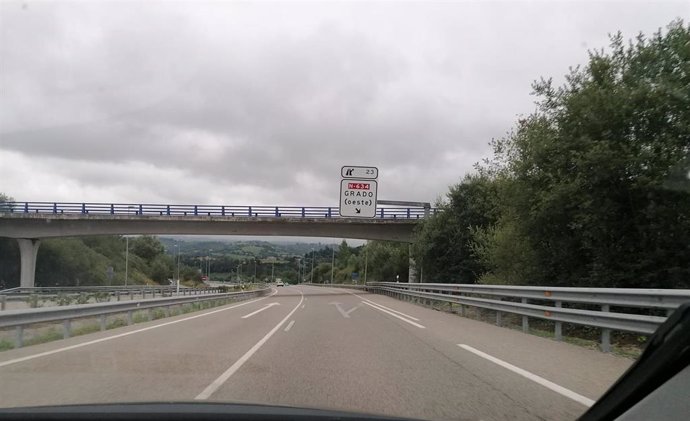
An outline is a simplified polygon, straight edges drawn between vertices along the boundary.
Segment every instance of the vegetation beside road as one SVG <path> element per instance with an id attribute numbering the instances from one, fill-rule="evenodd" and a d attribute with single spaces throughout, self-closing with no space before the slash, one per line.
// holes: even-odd
<path id="1" fill-rule="evenodd" d="M 493 156 L 476 165 L 476 171 L 451 188 L 446 198 L 437 204 L 444 211 L 423 222 L 418 232 L 414 253 L 424 270 L 426 281 L 435 282 L 601 287 L 690 288 L 690 85 L 690 26 L 676 20 L 665 29 L 647 38 L 641 35 L 627 44 L 620 34 L 612 36 L 609 51 L 591 51 L 587 65 L 570 70 L 563 86 L 556 87 L 550 79 L 543 79 L 532 85 L 537 99 L 537 111 L 521 119 L 506 137 L 492 141 Z"/>

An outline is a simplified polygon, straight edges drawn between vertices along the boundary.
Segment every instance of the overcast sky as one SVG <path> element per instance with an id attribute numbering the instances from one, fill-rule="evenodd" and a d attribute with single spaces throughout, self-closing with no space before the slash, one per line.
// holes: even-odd
<path id="1" fill-rule="evenodd" d="M 607 34 L 621 29 L 626 37 L 653 32 L 677 17 L 690 17 L 690 2 L 529 2 L 357 3 L 117 2 L 45 2 L 1 0 L 0 5 L 0 190 L 20 200 L 252 205 L 294 205 L 337 206 L 341 165 L 369 165 L 379 167 L 379 199 L 434 201 L 490 152 L 488 142 L 507 133 L 518 116 L 534 111 L 530 83 L 541 76 L 552 76 L 560 82 L 570 66 L 586 62 L 588 49 L 607 46 Z"/>

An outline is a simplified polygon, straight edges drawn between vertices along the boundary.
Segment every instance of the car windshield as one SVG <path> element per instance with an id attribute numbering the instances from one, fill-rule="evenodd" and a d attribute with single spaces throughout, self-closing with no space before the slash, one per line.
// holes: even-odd
<path id="1" fill-rule="evenodd" d="M 636 361 L 659 326 L 690 296 L 690 27 L 687 1 L 432 1 L 406 2 L 322 1 L 51 1 L 1 0 L 0 5 L 0 409 L 76 404 L 193 403 L 251 404 L 336 411 L 431 420 L 573 420 L 583 415 Z"/>

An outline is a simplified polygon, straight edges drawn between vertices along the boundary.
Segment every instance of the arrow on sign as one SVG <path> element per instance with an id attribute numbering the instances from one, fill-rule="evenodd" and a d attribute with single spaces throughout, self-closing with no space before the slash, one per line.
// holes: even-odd
<path id="1" fill-rule="evenodd" d="M 361 304 L 354 307 L 347 311 L 343 310 L 342 306 L 341 308 L 341 303 L 337 302 L 332 302 L 328 304 L 335 305 L 338 310 L 344 318 L 350 318 L 349 314 L 353 312 L 361 306 Z"/>
<path id="2" fill-rule="evenodd" d="M 359 214 L 361 213 L 361 209 L 359 208 L 355 208 L 356 213 Z"/>

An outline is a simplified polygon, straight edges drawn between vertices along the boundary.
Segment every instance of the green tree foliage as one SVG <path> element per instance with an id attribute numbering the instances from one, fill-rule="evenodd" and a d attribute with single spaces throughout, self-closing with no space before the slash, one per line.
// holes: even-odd
<path id="1" fill-rule="evenodd" d="M 153 261 L 158 256 L 164 253 L 165 249 L 162 243 L 154 236 L 143 235 L 134 239 L 130 245 L 132 252 L 147 261 Z"/>
<path id="2" fill-rule="evenodd" d="M 95 236 L 90 237 L 48 239 L 42 240 L 39 248 L 36 271 L 36 286 L 107 285 L 121 285 L 125 283 L 125 266 L 126 242 L 123 236 Z M 146 239 L 130 238 L 129 242 L 130 250 L 128 260 L 128 284 L 145 284 L 153 282 L 167 284 L 167 280 L 172 277 L 176 267 L 171 256 L 159 253 L 163 248 L 154 236 Z M 0 285 L 8 289 L 19 285 L 19 251 L 15 239 L 0 238 Z M 200 275 L 196 269 L 181 264 L 180 271 L 182 280 L 199 281 Z M 148 257 L 153 256 L 149 261 L 133 252 L 134 245 L 138 245 L 137 251 Z M 112 267 L 114 276 L 108 280 L 107 273 L 108 267 Z M 155 250 L 157 254 L 153 254 L 150 250 Z"/>
<path id="3" fill-rule="evenodd" d="M 365 258 L 367 265 L 367 281 L 383 281 L 392 282 L 396 281 L 396 277 L 401 282 L 407 282 L 408 278 L 409 258 L 409 244 L 384 241 L 369 241 L 360 253 L 360 266 L 363 272 Z M 360 273 L 361 278 L 364 279 L 364 274 Z"/>
<path id="4" fill-rule="evenodd" d="M 4 193 L 0 193 L 0 212 L 10 212 L 13 210 L 13 206 L 9 203 L 7 202 L 14 202 L 14 198 Z"/>
<path id="5" fill-rule="evenodd" d="M 472 247 L 473 229 L 488 227 L 497 222 L 499 181 L 485 176 L 466 176 L 460 184 L 452 187 L 447 195 L 447 200 L 436 205 L 442 211 L 426 220 L 417 229 L 413 252 L 418 264 L 423 270 L 424 282 L 469 283 L 475 283 L 486 269 L 486 264 L 474 255 Z"/>
<path id="6" fill-rule="evenodd" d="M 591 51 L 587 66 L 571 70 L 563 87 L 554 87 L 550 79 L 534 83 L 534 90 L 539 99 L 537 111 L 520 121 L 508 136 L 494 142 L 494 156 L 478 169 L 496 188 L 495 200 L 485 196 L 496 204 L 495 223 L 455 224 L 460 211 L 447 204 L 449 214 L 430 219 L 420 233 L 419 255 L 427 259 L 437 255 L 436 265 L 458 261 L 465 255 L 477 269 L 481 282 L 572 286 L 669 288 L 690 286 L 690 189 L 688 182 L 690 145 L 690 28 L 678 20 L 650 38 L 641 35 L 627 44 L 619 34 L 612 37 L 610 51 Z M 459 209 L 471 208 L 472 198 L 464 198 Z M 458 244 L 468 244 L 467 226 L 470 226 L 469 255 Z M 467 188 L 467 180 L 450 191 Z M 461 266 L 451 266 L 453 272 L 460 272 Z M 452 256 L 443 261 L 445 250 Z"/>

